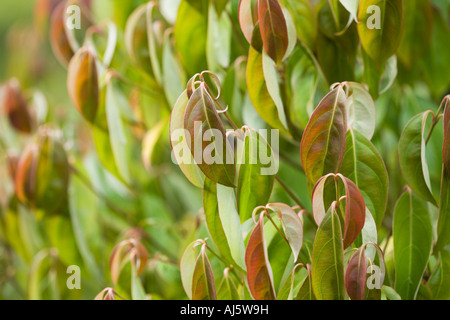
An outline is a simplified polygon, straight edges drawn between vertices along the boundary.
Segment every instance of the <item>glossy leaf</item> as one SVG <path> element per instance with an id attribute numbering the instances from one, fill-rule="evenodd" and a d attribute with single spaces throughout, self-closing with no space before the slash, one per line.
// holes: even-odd
<path id="1" fill-rule="evenodd" d="M 284 111 L 280 110 L 273 100 L 268 90 L 264 74 L 263 59 L 263 55 L 250 45 L 247 66 L 247 71 L 246 76 L 248 89 L 248 93 L 253 105 L 261 118 L 274 128 L 286 131 L 286 128 L 280 115 L 284 113 Z"/>
<path id="2" fill-rule="evenodd" d="M 329 174 L 320 179 L 315 186 L 313 192 L 313 213 L 316 224 L 320 226 L 329 209 L 325 207 L 324 195 L 326 183 L 328 178 L 333 177 L 335 180 L 335 184 L 337 184 L 338 179 L 341 180 L 344 186 L 345 206 L 344 226 L 343 233 L 344 248 L 346 248 L 354 242 L 360 233 L 365 223 L 365 204 L 363 196 L 361 192 L 355 184 L 355 183 L 340 174 L 337 175 Z M 340 199 L 335 199 L 335 201 L 340 201 Z"/>
<path id="3" fill-rule="evenodd" d="M 229 245 L 231 255 L 239 268 L 245 271 L 245 251 L 244 240 L 242 236 L 240 221 L 239 215 L 237 209 L 236 197 L 233 188 L 228 187 L 218 184 L 217 187 L 217 197 L 219 216 L 227 241 L 228 247 Z"/>
<path id="4" fill-rule="evenodd" d="M 239 4 L 238 15 L 239 23 L 243 34 L 250 45 L 252 41 L 252 37 L 255 26 L 257 20 L 257 0 L 240 0 Z"/>
<path id="5" fill-rule="evenodd" d="M 225 268 L 224 275 L 224 276 L 221 282 L 217 291 L 217 300 L 239 300 L 240 298 L 238 290 L 233 280 L 229 274 L 229 270 Z"/>
<path id="6" fill-rule="evenodd" d="M 181 279 L 183 287 L 189 299 L 192 299 L 193 277 L 196 262 L 199 256 L 198 251 L 196 247 L 203 244 L 203 240 L 195 240 L 187 246 L 184 252 L 180 261 L 180 267 Z"/>
<path id="7" fill-rule="evenodd" d="M 379 69 L 396 51 L 400 43 L 403 25 L 403 0 L 361 0 L 358 15 L 358 32 L 362 46 L 365 51 L 375 63 Z"/>
<path id="8" fill-rule="evenodd" d="M 351 300 L 364 300 L 364 295 L 366 283 L 367 265 L 366 257 L 365 252 L 365 246 L 362 246 L 354 253 L 350 259 L 346 270 L 345 277 L 345 284 L 346 290 Z"/>
<path id="9" fill-rule="evenodd" d="M 185 90 L 179 97 L 172 110 L 170 122 L 170 132 L 172 151 L 172 156 L 174 160 L 178 165 L 183 173 L 190 182 L 197 187 L 202 188 L 206 176 L 203 173 L 195 163 L 192 155 L 189 150 L 188 142 L 186 140 L 186 132 L 184 128 L 184 118 L 188 101 L 189 101 Z"/>
<path id="10" fill-rule="evenodd" d="M 295 296 L 295 300 L 316 300 L 312 285 L 311 269 L 309 265 L 307 265 L 307 276 L 302 284 L 296 297 Z"/>
<path id="11" fill-rule="evenodd" d="M 227 139 L 224 127 L 215 108 L 215 104 L 212 97 L 209 94 L 204 84 L 202 84 L 194 92 L 190 98 L 186 108 L 184 123 L 184 128 L 190 133 L 190 141 L 187 142 L 195 161 L 204 174 L 213 181 L 227 186 L 234 187 L 235 169 L 232 159 L 234 159 L 231 148 Z"/>
<path id="12" fill-rule="evenodd" d="M 252 129 L 246 130 L 243 145 L 243 153 L 239 173 L 237 193 L 237 198 L 241 223 L 251 218 L 253 210 L 257 207 L 266 205 L 272 192 L 274 181 L 274 175 L 266 173 L 275 160 L 272 154 L 273 152 L 264 137 L 256 131 Z M 263 158 L 259 155 L 263 155 L 266 163 L 267 154 L 269 154 L 269 160 L 266 164 L 261 161 Z"/>
<path id="13" fill-rule="evenodd" d="M 431 111 L 428 111 L 417 115 L 410 120 L 406 125 L 399 140 L 399 154 L 400 166 L 403 176 L 410 187 L 422 198 L 434 204 L 437 204 L 431 191 L 430 179 L 428 169 L 428 165 L 426 159 L 426 152 L 425 131 L 426 123 Z"/>
<path id="14" fill-rule="evenodd" d="M 331 91 L 319 104 L 314 111 L 303 134 L 300 149 L 303 168 L 310 182 L 314 183 L 323 176 L 328 173 L 334 173 L 339 170 L 344 155 L 345 147 L 345 137 L 347 128 L 346 103 L 346 99 L 344 91 L 341 85 Z"/>
<path id="15" fill-rule="evenodd" d="M 395 281 L 395 289 L 402 298 L 408 300 L 416 298 L 420 283 L 431 253 L 432 237 L 432 228 L 428 209 L 426 204 L 409 190 L 408 188 L 401 196 L 397 202 L 394 213 L 393 229 L 395 270 L 396 274 Z"/>
<path id="16" fill-rule="evenodd" d="M 245 259 L 247 270 L 247 279 L 250 291 L 254 299 L 259 300 L 274 300 L 276 296 L 273 284 L 273 277 L 271 267 L 268 261 L 267 249 L 264 238 L 264 213 L 262 213 L 249 238 L 246 250 Z"/>
<path id="17" fill-rule="evenodd" d="M 208 179 L 205 179 L 203 191 L 203 207 L 205 215 L 206 223 L 207 227 L 212 239 L 216 245 L 222 255 L 229 261 L 233 261 L 233 259 L 228 242 L 221 219 L 219 212 L 218 204 L 217 185 L 212 181 Z"/>
<path id="18" fill-rule="evenodd" d="M 310 0 L 297 0 L 293 1 L 282 1 L 291 14 L 294 21 L 295 29 L 296 27 L 297 36 L 308 48 L 313 49 L 315 45 L 317 34 L 317 20 L 313 5 Z"/>
<path id="19" fill-rule="evenodd" d="M 258 13 L 261 35 L 264 48 L 265 51 L 276 64 L 279 64 L 285 55 L 289 44 L 288 33 L 286 22 L 284 15 L 278 0 L 258 0 Z"/>
<path id="20" fill-rule="evenodd" d="M 347 97 L 347 123 L 348 127 L 357 130 L 369 140 L 371 140 L 375 131 L 376 121 L 376 114 L 375 103 L 370 94 L 363 85 L 355 82 L 346 82 L 348 92 Z"/>
<path id="21" fill-rule="evenodd" d="M 96 119 L 99 106 L 99 83 L 96 62 L 96 58 L 91 48 L 87 47 L 83 47 L 77 52 L 71 60 L 68 68 L 67 87 L 72 102 L 77 110 L 89 123 L 93 124 Z"/>
<path id="22" fill-rule="evenodd" d="M 281 203 L 272 203 L 267 205 L 267 208 L 273 210 L 278 216 L 281 222 L 283 230 L 291 248 L 292 252 L 294 256 L 294 261 L 297 261 L 298 256 L 300 252 L 303 242 L 303 224 L 301 220 L 297 214 L 292 208 L 285 204 Z"/>
<path id="23" fill-rule="evenodd" d="M 386 168 L 382 158 L 375 147 L 366 137 L 356 130 L 349 129 L 347 133 L 346 147 L 343 161 L 341 167 L 340 172 L 356 184 L 363 195 L 365 203 L 367 207 L 373 215 L 377 226 L 381 226 L 387 205 L 389 182 Z"/>
<path id="24" fill-rule="evenodd" d="M 206 245 L 204 244 L 201 249 L 200 255 L 199 255 L 195 264 L 193 273 L 192 282 L 192 300 L 216 300 L 216 294 L 214 281 L 214 277 L 211 265 L 208 258 L 206 254 Z"/>
<path id="25" fill-rule="evenodd" d="M 318 300 L 341 300 L 345 299 L 343 252 L 343 248 L 341 227 L 334 203 L 322 221 L 317 231 L 314 243 L 312 257 L 312 285 L 315 296 Z"/>

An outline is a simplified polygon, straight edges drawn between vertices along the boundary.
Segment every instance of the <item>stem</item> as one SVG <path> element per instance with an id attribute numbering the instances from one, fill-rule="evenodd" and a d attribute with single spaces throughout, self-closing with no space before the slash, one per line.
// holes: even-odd
<path id="1" fill-rule="evenodd" d="M 236 277 L 236 278 L 241 280 L 242 281 L 241 277 L 236 273 L 234 265 L 224 258 L 219 255 L 213 250 L 209 247 L 207 243 L 205 241 L 205 245 L 208 250 L 217 258 L 228 267 L 229 267 L 229 269 Z"/>
<path id="2" fill-rule="evenodd" d="M 289 246 L 290 246 L 290 244 L 288 240 L 285 236 L 284 234 L 278 227 L 275 223 L 270 215 L 266 210 L 266 216 L 267 216 L 269 220 L 275 228 L 277 231 Z"/>

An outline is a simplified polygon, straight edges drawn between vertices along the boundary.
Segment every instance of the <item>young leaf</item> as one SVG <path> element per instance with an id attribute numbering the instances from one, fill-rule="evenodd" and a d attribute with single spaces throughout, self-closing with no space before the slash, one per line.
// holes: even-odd
<path id="1" fill-rule="evenodd" d="M 386 210 L 388 195 L 389 181 L 386 168 L 382 158 L 375 147 L 366 137 L 356 130 L 349 129 L 347 133 L 346 145 L 344 157 L 340 170 L 343 175 L 355 182 L 363 195 L 367 207 L 374 216 L 377 226 L 381 225 Z"/>
<path id="2" fill-rule="evenodd" d="M 364 295 L 366 283 L 367 265 L 366 257 L 365 252 L 365 246 L 363 245 L 354 253 L 350 259 L 346 270 L 345 277 L 345 284 L 346 290 L 351 300 L 364 300 Z"/>
<path id="3" fill-rule="evenodd" d="M 312 196 L 314 218 L 318 226 L 322 224 L 328 210 L 325 206 L 324 199 L 325 188 L 326 182 L 329 177 L 334 177 L 335 180 L 340 179 L 344 185 L 345 199 L 345 210 L 343 234 L 344 248 L 346 248 L 354 242 L 360 233 L 365 223 L 365 202 L 362 194 L 354 182 L 340 174 L 335 175 L 329 174 L 320 179 L 315 186 L 313 190 L 313 198 Z M 340 201 L 340 199 L 335 199 L 336 201 Z"/>
<path id="4" fill-rule="evenodd" d="M 93 53 L 91 48 L 87 47 L 82 47 L 70 61 L 68 69 L 67 84 L 68 91 L 72 102 L 77 110 L 88 122 L 92 124 L 95 122 L 99 106 L 99 87 L 96 63 L 96 58 Z"/>
<path id="5" fill-rule="evenodd" d="M 450 95 L 447 95 L 442 102 L 442 106 L 444 107 L 443 117 L 444 135 L 443 146 L 442 151 L 443 161 L 445 173 L 447 179 L 450 179 Z"/>
<path id="6" fill-rule="evenodd" d="M 307 275 L 295 298 L 295 300 L 316 300 L 312 286 L 311 268 L 310 265 L 307 265 Z"/>
<path id="7" fill-rule="evenodd" d="M 250 236 L 245 255 L 245 260 L 247 268 L 247 278 L 250 291 L 254 299 L 259 300 L 274 300 L 276 296 L 273 284 L 273 279 L 271 267 L 268 261 L 267 249 L 264 238 L 264 213 L 262 213 L 259 218 L 259 219 Z"/>
<path id="8" fill-rule="evenodd" d="M 254 209 L 259 206 L 263 206 L 267 203 L 272 192 L 274 181 L 274 175 L 265 173 L 264 169 L 273 163 L 275 160 L 272 154 L 273 152 L 264 137 L 256 131 L 252 129 L 248 129 L 245 133 L 243 148 L 242 162 L 240 166 L 239 173 L 237 193 L 237 198 L 241 222 L 248 220 L 251 216 Z M 268 151 L 271 161 L 263 164 L 260 155 L 267 157 Z"/>
<path id="9" fill-rule="evenodd" d="M 267 205 L 267 208 L 272 210 L 278 215 L 281 222 L 282 227 L 290 246 L 294 256 L 294 260 L 296 262 L 301 249 L 303 241 L 303 225 L 301 220 L 297 214 L 292 208 L 285 204 L 281 203 L 272 203 Z"/>
<path id="10" fill-rule="evenodd" d="M 395 53 L 400 43 L 403 26 L 403 0 L 361 0 L 358 15 L 358 33 L 364 50 L 376 64 L 378 70 L 382 67 L 389 57 Z"/>
<path id="11" fill-rule="evenodd" d="M 184 128 L 189 132 L 191 140 L 187 142 L 195 161 L 204 174 L 210 179 L 217 183 L 234 188 L 235 170 L 231 147 L 227 139 L 224 127 L 215 108 L 215 104 L 212 97 L 208 93 L 204 83 L 203 83 L 192 94 L 187 105 L 184 121 Z M 205 127 L 205 132 L 202 131 Z"/>
<path id="12" fill-rule="evenodd" d="M 180 263 L 180 267 L 181 279 L 183 287 L 189 299 L 192 299 L 192 289 L 194 269 L 197 260 L 199 256 L 198 251 L 196 251 L 196 247 L 205 243 L 201 240 L 195 240 L 186 248 L 181 259 Z"/>
<path id="13" fill-rule="evenodd" d="M 346 103 L 345 93 L 341 85 L 340 85 L 324 97 L 311 116 L 302 138 L 300 147 L 302 164 L 305 172 L 310 182 L 314 183 L 327 173 L 334 173 L 339 170 L 344 155 L 345 147 L 345 137 L 347 128 Z"/>
<path id="14" fill-rule="evenodd" d="M 336 211 L 336 204 L 334 202 L 318 228 L 314 242 L 312 257 L 312 274 L 311 279 L 315 297 L 319 300 L 341 300 L 345 299 L 344 273 L 344 264 L 343 247 L 341 227 L 338 215 Z"/>
<path id="15" fill-rule="evenodd" d="M 183 173 L 190 182 L 197 187 L 202 188 L 205 180 L 205 176 L 198 166 L 196 165 L 193 157 L 189 150 L 189 148 L 186 136 L 187 131 L 184 128 L 184 117 L 186 112 L 186 108 L 189 100 L 185 90 L 179 97 L 172 110 L 170 122 L 170 134 L 173 160 L 177 163 Z"/>
<path id="16" fill-rule="evenodd" d="M 310 0 L 297 0 L 295 1 L 283 1 L 283 3 L 292 15 L 296 29 L 297 35 L 301 42 L 305 44 L 310 50 L 315 48 L 317 33 L 317 20 L 313 5 Z"/>
<path id="17" fill-rule="evenodd" d="M 66 3 L 61 3 L 53 10 L 50 25 L 50 36 L 49 36 L 52 49 L 55 55 L 59 61 L 63 66 L 67 66 L 69 62 L 74 54 L 74 52 L 71 46 L 70 41 L 66 32 L 65 25 L 65 19 L 64 19 L 66 8 Z"/>
<path id="18" fill-rule="evenodd" d="M 258 13 L 261 35 L 265 51 L 276 64 L 279 64 L 285 55 L 289 44 L 288 33 L 286 22 L 284 15 L 278 0 L 258 0 Z"/>
<path id="19" fill-rule="evenodd" d="M 241 30 L 250 45 L 252 41 L 252 37 L 256 22 L 257 18 L 257 0 L 240 0 L 239 4 L 238 13 L 238 17 Z"/>
<path id="20" fill-rule="evenodd" d="M 432 228 L 427 205 L 420 199 L 408 188 L 400 197 L 395 207 L 393 225 L 394 251 L 395 275 L 395 289 L 402 298 L 408 300 L 415 299 L 425 270 L 431 253 L 432 239 Z"/>
<path id="21" fill-rule="evenodd" d="M 386 286 L 384 285 L 382 288 L 382 292 L 388 301 L 389 300 L 402 300 L 400 296 L 392 287 Z"/>
<path id="22" fill-rule="evenodd" d="M 445 249 L 439 252 L 438 259 L 438 264 L 429 279 L 429 285 L 431 290 L 433 294 L 433 298 L 437 300 L 450 300 L 450 292 L 448 289 L 450 285 L 450 252 Z"/>
<path id="23" fill-rule="evenodd" d="M 220 68 L 225 68 L 229 66 L 230 60 L 231 40 L 232 22 L 227 14 L 218 15 L 213 3 L 210 2 L 208 14 L 208 20 L 207 41 L 206 54 L 209 70 L 216 72 L 220 70 Z"/>
<path id="24" fill-rule="evenodd" d="M 214 281 L 214 277 L 211 265 L 208 258 L 206 254 L 206 244 L 203 244 L 200 254 L 198 257 L 194 267 L 192 279 L 192 300 L 216 300 L 216 294 Z"/>
<path id="25" fill-rule="evenodd" d="M 436 205 L 436 202 L 431 191 L 430 180 L 425 151 L 426 153 L 425 129 L 426 123 L 431 111 L 426 111 L 415 116 L 407 123 L 401 135 L 399 142 L 399 156 L 400 166 L 403 176 L 408 184 L 414 192 L 422 198 Z"/>
<path id="26" fill-rule="evenodd" d="M 224 272 L 224 276 L 222 282 L 221 282 L 217 291 L 217 300 L 239 300 L 240 298 L 238 290 L 233 280 L 230 276 L 229 273 L 229 269 L 227 268 Z"/>

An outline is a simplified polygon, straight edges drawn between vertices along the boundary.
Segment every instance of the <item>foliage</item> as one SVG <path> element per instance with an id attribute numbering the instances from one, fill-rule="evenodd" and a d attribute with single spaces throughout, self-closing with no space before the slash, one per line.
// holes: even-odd
<path id="1" fill-rule="evenodd" d="M 196 299 L 345 300 L 450 299 L 450 125 L 450 2 L 446 0 L 156 0 L 111 1 L 101 0 L 35 0 L 34 25 L 0 25 L 7 36 L 2 45 L 2 85 L 0 91 L 0 299 Z M 80 29 L 68 27 L 68 11 L 74 5 L 81 9 Z M 72 267 L 79 267 L 81 286 L 73 288 Z M 206 154 L 215 161 L 203 161 Z"/>

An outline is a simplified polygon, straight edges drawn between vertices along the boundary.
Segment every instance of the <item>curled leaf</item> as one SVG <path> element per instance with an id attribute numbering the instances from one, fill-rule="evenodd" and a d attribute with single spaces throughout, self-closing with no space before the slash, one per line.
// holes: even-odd
<path id="1" fill-rule="evenodd" d="M 192 280 L 192 300 L 216 300 L 216 294 L 214 281 L 214 277 L 211 265 L 208 258 L 206 254 L 206 244 L 203 244 L 200 254 L 197 259 L 194 268 Z"/>

